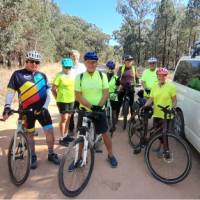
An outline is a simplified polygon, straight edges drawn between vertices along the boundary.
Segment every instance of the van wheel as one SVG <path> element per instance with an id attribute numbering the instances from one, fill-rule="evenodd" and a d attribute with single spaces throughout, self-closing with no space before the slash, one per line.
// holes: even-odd
<path id="1" fill-rule="evenodd" d="M 176 110 L 177 112 L 174 118 L 174 131 L 175 135 L 181 136 L 181 137 L 185 138 L 184 127 L 184 118 L 182 113 L 181 110 L 178 109 Z"/>

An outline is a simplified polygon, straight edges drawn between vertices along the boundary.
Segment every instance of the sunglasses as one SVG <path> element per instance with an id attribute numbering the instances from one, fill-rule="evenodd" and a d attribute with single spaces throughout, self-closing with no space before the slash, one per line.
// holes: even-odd
<path id="1" fill-rule="evenodd" d="M 40 61 L 30 60 L 25 61 L 33 64 L 34 63 L 38 65 L 39 63 L 40 65 Z"/>

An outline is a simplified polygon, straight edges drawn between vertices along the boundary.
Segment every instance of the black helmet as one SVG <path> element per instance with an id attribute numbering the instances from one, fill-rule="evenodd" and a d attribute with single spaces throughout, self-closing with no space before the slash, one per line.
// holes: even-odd
<path id="1" fill-rule="evenodd" d="M 130 55 L 125 55 L 124 57 L 124 61 L 130 61 L 135 59 Z"/>

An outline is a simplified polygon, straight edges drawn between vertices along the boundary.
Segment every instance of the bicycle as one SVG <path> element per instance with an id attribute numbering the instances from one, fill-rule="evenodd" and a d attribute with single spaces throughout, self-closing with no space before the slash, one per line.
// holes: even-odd
<path id="1" fill-rule="evenodd" d="M 170 120 L 172 115 L 175 115 L 176 113 L 174 109 L 168 109 L 169 106 L 163 107 L 158 105 L 164 113 L 164 119 L 161 124 L 157 129 L 153 127 L 149 131 L 150 136 L 147 142 L 147 134 L 148 128 L 147 130 L 148 123 L 145 122 L 145 128 L 143 128 L 143 131 L 140 131 L 140 145 L 146 146 L 145 151 L 145 162 L 148 169 L 153 176 L 153 177 L 162 182 L 168 184 L 174 184 L 184 180 L 188 176 L 192 166 L 192 161 L 190 149 L 187 143 L 180 137 L 176 135 L 172 132 L 170 132 L 169 128 L 171 121 L 169 122 L 167 117 L 168 115 Z"/>
<path id="2" fill-rule="evenodd" d="M 78 128 L 78 132 L 75 140 L 70 143 L 65 152 L 62 158 L 58 173 L 58 178 L 59 186 L 64 195 L 70 197 L 74 197 L 80 194 L 84 189 L 87 185 L 89 181 L 94 167 L 95 151 L 95 145 L 101 140 L 102 136 L 101 134 L 96 136 L 95 132 L 95 128 L 93 122 L 93 120 L 98 118 L 99 115 L 102 115 L 102 112 L 87 112 L 82 110 L 78 110 L 77 113 L 83 116 L 82 124 L 80 128 Z M 73 166 L 74 170 L 71 170 L 71 166 Z"/>
<path id="3" fill-rule="evenodd" d="M 11 114 L 15 113 L 19 114 L 19 117 L 17 123 L 17 128 L 10 142 L 9 148 L 8 151 L 8 167 L 11 180 L 12 181 L 14 185 L 19 186 L 23 184 L 27 179 L 30 173 L 31 157 L 31 152 L 26 134 L 22 115 L 28 113 L 26 112 L 30 112 L 30 110 L 11 110 Z M 2 118 L 1 121 L 3 121 Z"/>
<path id="4" fill-rule="evenodd" d="M 108 126 L 108 130 L 110 131 L 111 138 L 113 134 L 113 128 L 112 130 L 113 126 L 113 115 L 112 108 L 111 104 L 110 99 L 108 99 L 105 106 L 106 117 Z"/>

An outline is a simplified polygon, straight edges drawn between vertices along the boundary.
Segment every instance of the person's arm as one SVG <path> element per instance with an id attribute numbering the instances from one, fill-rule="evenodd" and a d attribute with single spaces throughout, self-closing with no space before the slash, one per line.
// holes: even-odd
<path id="1" fill-rule="evenodd" d="M 46 92 L 47 94 L 46 100 L 43 106 L 43 108 L 48 109 L 49 104 L 51 99 L 50 95 L 51 91 L 51 88 L 48 88 Z"/>
<path id="2" fill-rule="evenodd" d="M 173 96 L 172 99 L 172 104 L 174 108 L 175 108 L 177 104 L 177 100 L 176 96 Z"/>
<path id="3" fill-rule="evenodd" d="M 81 92 L 77 91 L 75 91 L 75 93 L 76 101 L 77 101 L 84 106 L 90 109 L 91 109 L 92 105 L 83 97 Z"/>
<path id="4" fill-rule="evenodd" d="M 104 106 L 109 97 L 109 89 L 104 89 L 103 91 L 103 95 L 98 105 L 102 107 Z"/>
<path id="5" fill-rule="evenodd" d="M 52 93 L 56 100 L 57 94 L 57 86 L 53 84 L 52 87 L 51 92 L 52 90 Z"/>
<path id="6" fill-rule="evenodd" d="M 144 106 L 146 107 L 147 106 L 151 106 L 153 103 L 153 97 L 150 97 L 147 101 Z"/>
<path id="7" fill-rule="evenodd" d="M 15 90 L 8 89 L 5 100 L 4 110 L 2 114 L 2 116 L 4 121 L 7 120 L 10 115 L 11 110 L 11 106 L 15 95 Z"/>

